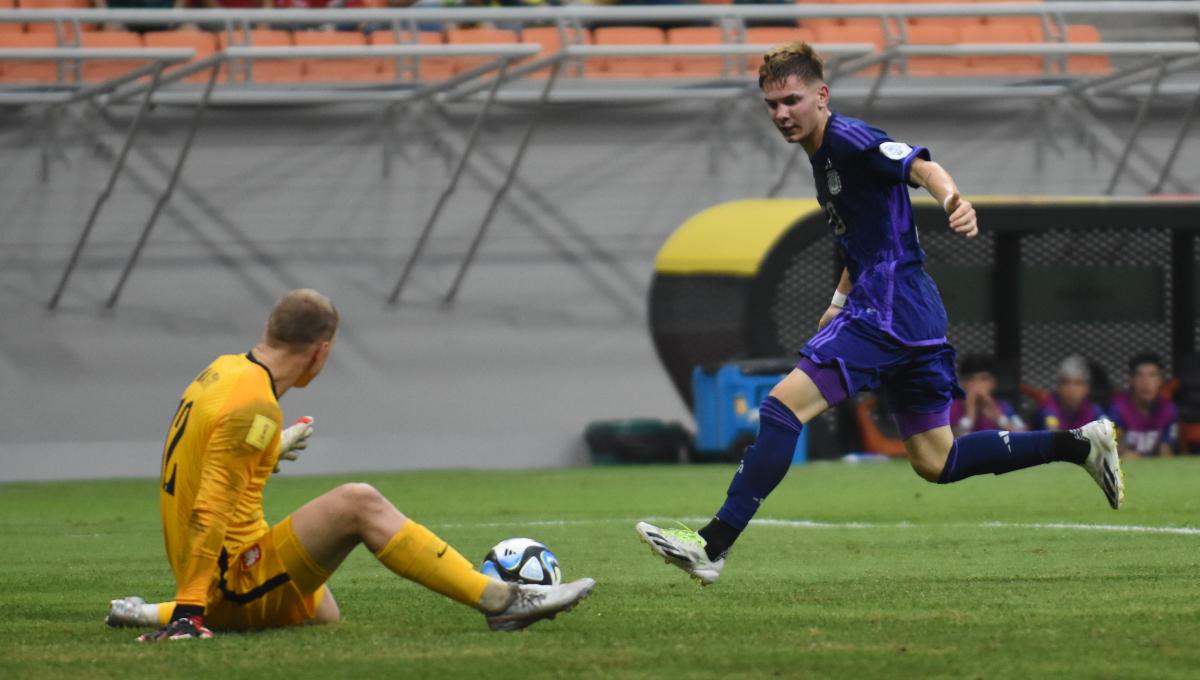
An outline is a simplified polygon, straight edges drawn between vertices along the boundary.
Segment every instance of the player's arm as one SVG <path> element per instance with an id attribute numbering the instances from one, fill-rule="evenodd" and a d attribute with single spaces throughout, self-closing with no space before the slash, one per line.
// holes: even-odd
<path id="1" fill-rule="evenodd" d="M 189 521 L 188 538 L 189 551 L 177 580 L 176 604 L 171 623 L 159 631 L 142 636 L 139 640 L 156 640 L 177 637 L 211 637 L 211 633 L 202 625 L 208 590 L 213 580 L 228 524 L 262 454 L 276 440 L 280 415 L 277 407 L 248 405 L 226 416 L 217 424 L 206 451 L 195 501 Z"/>
<path id="2" fill-rule="evenodd" d="M 910 166 L 909 181 L 925 189 L 937 200 L 949 217 L 949 225 L 952 230 L 969 238 L 977 235 L 978 231 L 975 210 L 970 202 L 962 198 L 953 179 L 947 171 L 937 163 L 917 157 Z"/>
<path id="3" fill-rule="evenodd" d="M 818 322 L 818 331 L 826 325 L 843 309 L 847 298 L 852 289 L 853 285 L 847 268 L 843 268 L 842 274 L 830 304 Z"/>

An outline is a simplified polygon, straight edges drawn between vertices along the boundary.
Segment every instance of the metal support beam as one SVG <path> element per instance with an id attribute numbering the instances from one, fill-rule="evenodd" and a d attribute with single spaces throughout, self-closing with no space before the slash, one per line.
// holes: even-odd
<path id="1" fill-rule="evenodd" d="M 450 196 L 454 193 L 469 158 L 478 140 L 478 134 L 491 107 L 508 66 L 509 61 L 505 60 L 497 77 L 492 82 L 487 97 L 475 118 L 464 149 L 455 168 L 448 185 L 439 197 L 420 234 L 414 249 L 388 298 L 389 305 L 396 305 L 415 265 L 423 253 L 434 226 Z"/>
<path id="2" fill-rule="evenodd" d="M 1200 91 L 1198 91 L 1196 97 L 1194 97 L 1185 116 L 1184 121 L 1159 176 L 1150 192 L 1152 194 L 1161 193 L 1163 187 L 1172 170 L 1180 151 L 1200 108 Z"/>
<path id="3" fill-rule="evenodd" d="M 1153 82 L 1149 94 L 1141 104 L 1125 146 L 1118 160 L 1112 176 L 1104 193 L 1108 195 L 1112 195 L 1140 133 L 1145 123 L 1152 100 L 1156 97 L 1158 89 L 1167 72 L 1167 62 L 1163 61 Z"/>
<path id="4" fill-rule="evenodd" d="M 47 306 L 50 310 L 56 309 L 71 276 L 78 263 L 79 259 L 102 208 L 110 196 L 120 173 L 124 166 L 135 137 L 142 124 L 143 117 L 149 106 L 151 96 L 158 87 L 164 64 L 156 61 L 156 67 L 153 71 L 151 84 L 145 89 L 138 109 L 130 125 L 124 141 L 105 186 L 96 200 L 55 290 Z"/>
<path id="5" fill-rule="evenodd" d="M 767 194 L 767 198 L 775 198 L 781 193 L 786 184 L 786 181 L 797 164 L 803 150 L 799 144 L 795 144 L 785 164 L 784 168 L 775 184 L 771 187 Z"/>
<path id="6" fill-rule="evenodd" d="M 178 182 L 180 174 L 188 156 L 219 72 L 219 64 L 213 64 L 204 92 L 194 111 L 190 126 L 167 185 L 155 205 L 147 221 L 139 238 L 124 267 L 117 283 L 114 287 L 106 303 L 106 308 L 110 309 L 114 308 L 132 271 L 136 264 L 154 226 L 164 207 L 171 196 Z"/>
<path id="7" fill-rule="evenodd" d="M 544 111 L 551 91 L 562 67 L 561 60 L 555 62 L 544 86 L 537 106 L 521 139 L 513 160 L 500 187 L 493 196 L 492 200 L 461 263 L 454 280 L 443 298 L 443 304 L 448 305 L 455 299 L 499 206 L 508 192 L 519 169 L 536 128 Z"/>

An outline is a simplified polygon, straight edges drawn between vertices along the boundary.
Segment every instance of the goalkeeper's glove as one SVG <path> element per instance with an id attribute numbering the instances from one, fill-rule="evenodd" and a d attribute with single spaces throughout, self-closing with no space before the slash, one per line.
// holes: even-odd
<path id="1" fill-rule="evenodd" d="M 300 418 L 293 424 L 282 431 L 280 441 L 280 451 L 279 458 L 273 472 L 279 472 L 279 461 L 286 460 L 293 461 L 298 459 L 300 450 L 307 448 L 309 438 L 313 432 L 312 424 L 315 420 L 307 415 Z"/>
<path id="2" fill-rule="evenodd" d="M 167 625 L 154 632 L 146 633 L 138 637 L 137 641 L 142 642 L 168 640 L 207 639 L 213 638 L 213 632 L 204 626 L 204 607 L 193 605 L 183 605 L 177 604 L 173 616 L 173 620 Z"/>

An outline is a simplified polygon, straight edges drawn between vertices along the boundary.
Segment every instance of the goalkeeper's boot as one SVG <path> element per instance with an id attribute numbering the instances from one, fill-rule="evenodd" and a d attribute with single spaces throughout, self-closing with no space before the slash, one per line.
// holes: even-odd
<path id="1" fill-rule="evenodd" d="M 513 631 L 522 629 L 542 619 L 553 619 L 559 613 L 568 611 L 589 595 L 596 583 L 592 578 L 583 578 L 572 582 L 556 585 L 544 585 L 522 584 L 516 586 L 516 592 L 511 602 L 499 613 L 487 615 L 487 621 L 490 629 L 500 631 Z"/>
<path id="2" fill-rule="evenodd" d="M 134 596 L 110 601 L 110 608 L 104 622 L 110 627 L 157 627 L 159 624 L 157 604 L 147 604 L 143 598 Z"/>
<path id="3" fill-rule="evenodd" d="M 725 554 L 712 561 L 705 552 L 706 540 L 697 533 L 683 525 L 679 528 L 661 528 L 646 522 L 638 522 L 636 529 L 642 541 L 648 545 L 653 553 L 686 572 L 703 587 L 717 582 L 725 563 Z"/>
<path id="4" fill-rule="evenodd" d="M 136 641 L 143 642 L 170 640 L 210 639 L 214 637 L 213 632 L 204 625 L 203 616 L 198 615 L 187 617 L 177 618 L 166 626 L 156 631 L 146 633 L 138 637 Z"/>
<path id="5" fill-rule="evenodd" d="M 1124 498 L 1124 476 L 1120 463 L 1115 425 L 1105 418 L 1088 423 L 1070 432 L 1078 438 L 1089 442 L 1091 449 L 1083 465 L 1104 493 L 1112 509 L 1119 509 Z"/>

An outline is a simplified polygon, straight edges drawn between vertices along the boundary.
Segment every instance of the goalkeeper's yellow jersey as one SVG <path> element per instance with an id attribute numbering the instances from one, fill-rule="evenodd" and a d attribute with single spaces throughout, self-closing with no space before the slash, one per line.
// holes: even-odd
<path id="1" fill-rule="evenodd" d="M 240 547 L 259 538 L 269 530 L 262 508 L 262 491 L 279 458 L 281 412 L 269 370 L 250 354 L 221 356 L 200 373 L 185 390 L 168 432 L 164 447 L 160 485 L 160 509 L 168 558 L 177 581 L 176 603 L 204 606 L 221 549 L 235 556 Z"/>

